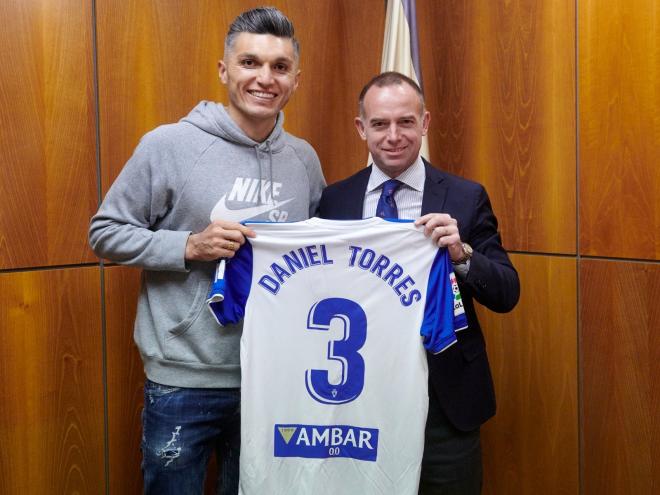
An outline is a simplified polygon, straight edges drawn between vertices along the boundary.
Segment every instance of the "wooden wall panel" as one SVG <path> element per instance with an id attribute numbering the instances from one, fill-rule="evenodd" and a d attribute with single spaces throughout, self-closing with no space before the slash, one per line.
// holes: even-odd
<path id="1" fill-rule="evenodd" d="M 660 259 L 660 130 L 660 22 L 660 3 L 654 0 L 616 0 L 610 1 L 580 0 L 578 21 L 579 39 L 580 183 L 580 249 L 583 254 L 641 259 Z"/>
<path id="2" fill-rule="evenodd" d="M 208 0 L 195 2 L 194 7 L 185 1 L 150 0 L 135 2 L 123 2 L 120 9 L 112 0 L 100 0 L 96 2 L 97 20 L 99 91 L 102 179 L 103 191 L 107 189 L 132 153 L 142 135 L 158 125 L 177 121 L 188 113 L 200 99 L 215 100 L 219 98 L 220 86 L 217 74 L 217 61 L 221 55 L 226 21 L 220 5 L 227 3 Z"/>
<path id="3" fill-rule="evenodd" d="M 0 458 L 0 493 L 15 494 L 73 493 L 94 495 L 105 492 L 104 441 L 100 285 L 98 268 L 77 268 L 73 269 L 6 273 L 0 274 L 0 358 L 0 443 L 2 447 Z"/>
<path id="4" fill-rule="evenodd" d="M 660 425 L 660 332 L 660 265 L 598 260 L 582 260 L 580 264 L 581 284 L 581 323 L 582 399 L 583 477 L 584 495 L 655 494 L 660 488 L 660 467 L 657 453 Z"/>
<path id="5" fill-rule="evenodd" d="M 0 3 L 0 18 L 5 19 L 0 37 L 0 58 L 3 67 L 0 73 L 0 164 L 0 268 L 70 264 L 92 261 L 94 257 L 87 245 L 86 234 L 89 219 L 96 207 L 97 195 L 91 28 L 91 3 L 72 0 L 55 0 L 47 2 L 7 0 Z"/>
<path id="6" fill-rule="evenodd" d="M 143 386 L 145 378 L 141 359 L 133 338 L 133 330 L 140 283 L 140 269 L 117 266 L 105 267 L 106 339 L 107 366 L 108 426 L 109 474 L 110 495 L 137 495 L 142 493 L 142 478 L 140 470 L 141 458 L 140 448 L 142 427 L 141 416 L 143 400 Z"/>
<path id="7" fill-rule="evenodd" d="M 576 186 L 575 83 L 575 16 L 573 0 L 515 0 L 507 2 L 472 2 L 420 0 L 417 2 L 424 83 L 428 106 L 431 113 L 430 145 L 432 158 L 436 165 L 483 183 L 487 188 L 499 220 L 507 249 L 559 253 L 575 253 Z"/>
<path id="8" fill-rule="evenodd" d="M 358 113 L 358 96 L 363 86 L 380 71 L 386 8 L 384 0 L 372 0 L 357 2 L 350 0 L 317 0 L 312 5 L 306 1 L 289 1 L 286 5 L 295 24 L 301 44 L 302 79 L 300 87 L 287 108 L 287 129 L 310 142 L 315 148 L 320 157 L 326 179 L 329 184 L 345 178 L 364 167 L 368 157 L 368 150 L 365 142 L 360 139 L 353 122 Z"/>
<path id="9" fill-rule="evenodd" d="M 186 0 L 126 2 L 120 10 L 110 0 L 98 0 L 97 5 L 102 178 L 105 192 L 130 156 L 140 137 L 155 126 L 180 119 L 201 99 L 226 102 L 226 91 L 218 80 L 216 63 L 223 53 L 223 43 L 228 25 L 241 11 L 264 4 L 259 0 L 198 1 L 193 9 Z M 353 119 L 357 113 L 357 98 L 362 85 L 379 70 L 385 7 L 381 0 L 355 3 L 349 0 L 318 0 L 311 9 L 309 2 L 301 0 L 271 1 L 293 20 L 301 46 L 301 85 L 285 110 L 285 128 L 308 141 L 317 149 L 330 183 L 363 167 L 368 152 L 354 129 Z"/>
<path id="10" fill-rule="evenodd" d="M 483 427 L 484 494 L 549 495 L 578 494 L 578 436 L 577 325 L 576 260 L 571 258 L 525 255 L 513 255 L 512 260 L 519 272 L 521 281 L 521 300 L 513 312 L 503 315 L 480 309 L 479 316 L 486 336 L 498 403 L 497 415 Z"/>

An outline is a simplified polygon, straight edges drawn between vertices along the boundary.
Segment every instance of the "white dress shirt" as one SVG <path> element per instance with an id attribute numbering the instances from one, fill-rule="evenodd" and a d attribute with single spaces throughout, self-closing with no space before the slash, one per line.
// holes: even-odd
<path id="1" fill-rule="evenodd" d="M 414 163 L 400 175 L 396 179 L 403 183 L 394 193 L 394 199 L 396 203 L 398 212 L 398 217 L 401 219 L 415 220 L 421 216 L 422 201 L 425 178 L 425 168 L 420 156 Z M 376 215 L 377 204 L 382 191 L 382 187 L 385 181 L 392 179 L 374 164 L 372 164 L 372 169 L 365 195 L 363 209 L 363 218 L 368 218 Z"/>
<path id="2" fill-rule="evenodd" d="M 394 200 L 397 206 L 398 218 L 403 219 L 415 220 L 421 216 L 424 187 L 426 176 L 424 164 L 420 155 L 413 164 L 396 178 L 403 184 L 394 192 Z M 382 191 L 383 184 L 391 178 L 380 169 L 372 162 L 371 172 L 364 198 L 363 209 L 363 218 L 375 217 L 378 202 Z M 464 264 L 454 265 L 455 273 L 463 278 L 467 275 L 470 264 L 469 260 Z"/>

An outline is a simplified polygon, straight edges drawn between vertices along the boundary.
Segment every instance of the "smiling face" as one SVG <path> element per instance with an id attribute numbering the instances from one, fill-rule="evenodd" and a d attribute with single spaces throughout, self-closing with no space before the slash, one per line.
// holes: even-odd
<path id="1" fill-rule="evenodd" d="M 263 141 L 273 129 L 278 113 L 286 104 L 297 87 L 300 73 L 291 38 L 282 38 L 267 34 L 240 33 L 234 41 L 233 45 L 223 59 L 219 63 L 219 73 L 221 81 L 227 86 L 229 98 L 228 112 L 231 117 L 248 136 L 257 141 Z"/>
<path id="2" fill-rule="evenodd" d="M 384 87 L 372 86 L 364 96 L 363 106 L 364 114 L 354 120 L 361 138 L 367 141 L 367 145 L 376 165 L 391 178 L 395 178 L 412 165 L 418 157 L 422 142 L 422 136 L 427 134 L 430 117 L 429 112 L 424 110 L 423 104 L 419 96 L 411 86 L 405 83 L 390 85 Z"/>

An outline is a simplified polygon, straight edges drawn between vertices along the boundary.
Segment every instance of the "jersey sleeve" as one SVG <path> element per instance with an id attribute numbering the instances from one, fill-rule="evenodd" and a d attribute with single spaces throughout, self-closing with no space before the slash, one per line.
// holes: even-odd
<path id="1" fill-rule="evenodd" d="M 467 322 L 457 282 L 446 249 L 439 249 L 433 262 L 429 275 L 425 311 L 420 331 L 426 349 L 435 354 L 442 352 L 457 341 L 456 332 L 467 327 Z"/>
<path id="2" fill-rule="evenodd" d="M 248 240 L 237 252 L 235 256 L 229 260 L 221 260 L 218 264 L 214 281 L 211 286 L 207 299 L 207 304 L 215 320 L 222 326 L 239 322 L 245 314 L 245 308 L 251 287 L 253 254 L 251 245 Z"/>

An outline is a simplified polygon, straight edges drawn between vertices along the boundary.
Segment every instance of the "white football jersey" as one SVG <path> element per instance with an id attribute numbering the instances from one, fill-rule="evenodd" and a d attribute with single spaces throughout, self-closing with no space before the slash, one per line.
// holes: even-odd
<path id="1" fill-rule="evenodd" d="M 209 305 L 220 324 L 238 321 L 245 315 L 241 347 L 242 392 L 241 417 L 240 493 L 244 495 L 322 495 L 417 494 L 428 405 L 427 364 L 424 347 L 437 354 L 456 342 L 455 331 L 467 327 L 459 291 L 446 250 L 440 249 L 411 222 L 395 222 L 374 218 L 352 221 L 333 221 L 314 218 L 296 223 L 248 223 L 258 236 L 245 244 L 219 274 L 209 297 Z"/>

